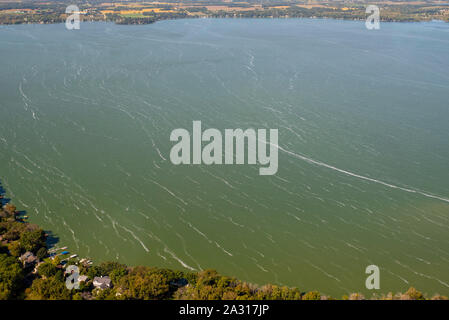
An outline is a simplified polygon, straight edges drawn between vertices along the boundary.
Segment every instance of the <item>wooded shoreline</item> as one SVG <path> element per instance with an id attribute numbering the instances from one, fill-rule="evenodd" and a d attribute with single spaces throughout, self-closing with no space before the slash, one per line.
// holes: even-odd
<path id="1" fill-rule="evenodd" d="M 410 4 L 386 2 L 347 3 L 343 1 L 339 2 L 322 2 L 316 5 L 308 5 L 298 1 L 284 3 L 278 2 L 260 4 L 244 2 L 235 3 L 231 2 L 213 1 L 176 3 L 142 2 L 127 2 L 110 4 L 97 1 L 92 2 L 74 1 L 79 9 L 79 17 L 81 21 L 105 21 L 120 24 L 149 24 L 164 20 L 192 18 L 321 18 L 345 20 L 365 20 L 369 15 L 366 11 L 367 6 L 374 3 L 380 8 L 380 21 L 389 22 L 417 22 L 437 20 L 449 22 L 449 3 L 427 1 L 422 4 Z M 65 22 L 69 15 L 66 11 L 68 2 L 8 2 L 0 3 L 0 24 L 48 24 Z"/>

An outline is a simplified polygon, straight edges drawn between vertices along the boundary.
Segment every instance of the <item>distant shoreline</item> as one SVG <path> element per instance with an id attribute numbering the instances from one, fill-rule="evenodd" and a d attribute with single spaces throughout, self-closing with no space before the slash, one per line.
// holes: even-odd
<path id="1" fill-rule="evenodd" d="M 285 3 L 269 3 L 209 1 L 199 2 L 169 2 L 165 3 L 155 2 L 133 2 L 97 3 L 92 5 L 88 3 L 77 3 L 75 7 L 78 11 L 67 11 L 67 3 L 63 2 L 40 3 L 30 2 L 0 2 L 0 25 L 23 24 L 46 24 L 61 23 L 76 16 L 81 21 L 98 21 L 113 22 L 117 24 L 150 24 L 163 20 L 171 20 L 193 18 L 220 18 L 283 19 L 300 18 L 346 20 L 364 21 L 371 15 L 367 9 L 371 5 L 375 5 L 379 11 L 379 18 L 381 22 L 422 22 L 435 20 L 449 22 L 449 4 L 436 2 L 429 0 L 419 4 L 415 3 L 369 2 L 364 3 L 340 2 L 323 2 L 319 4 L 309 4 L 304 2 L 296 1 Z"/>
<path id="2" fill-rule="evenodd" d="M 114 21 L 106 20 L 97 20 L 81 21 L 81 23 L 103 23 L 119 25 L 149 25 L 164 21 L 187 20 L 199 20 L 203 19 L 214 20 L 288 20 L 322 20 L 343 21 L 364 22 L 366 19 L 349 19 L 339 18 L 317 17 L 278 17 L 274 18 L 264 17 L 258 18 L 260 17 L 189 17 L 185 18 L 162 19 L 149 23 L 118 23 Z M 385 21 L 381 19 L 380 22 L 383 23 L 399 23 L 403 24 L 410 23 L 416 24 L 421 23 L 430 23 L 434 22 L 439 23 L 449 23 L 449 21 L 439 20 L 423 20 L 417 21 L 409 20 L 411 21 L 401 20 L 391 20 Z M 54 22 L 27 22 L 11 24 L 5 24 L 0 22 L 0 27 L 4 26 L 27 25 L 48 25 L 65 24 L 65 21 L 56 21 Z"/>

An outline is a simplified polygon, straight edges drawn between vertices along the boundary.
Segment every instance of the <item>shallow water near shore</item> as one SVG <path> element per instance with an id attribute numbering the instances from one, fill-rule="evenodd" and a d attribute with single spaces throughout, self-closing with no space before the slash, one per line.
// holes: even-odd
<path id="1" fill-rule="evenodd" d="M 366 30 L 363 22 L 305 19 L 197 19 L 158 22 L 152 25 L 122 26 L 106 23 L 81 23 L 81 30 L 67 31 L 63 24 L 0 26 L 0 182 L 19 209 L 27 211 L 31 221 L 52 232 L 69 251 L 96 261 L 115 260 L 132 265 L 140 264 L 186 270 L 216 269 L 221 273 L 259 284 L 274 283 L 323 292 L 338 297 L 351 291 L 370 293 L 365 288 L 365 268 L 372 263 L 381 269 L 381 292 L 403 291 L 412 285 L 426 293 L 449 294 L 449 106 L 449 25 L 444 23 L 382 23 L 379 31 Z M 170 161 L 170 132 L 178 127 L 192 131 L 192 120 L 201 120 L 204 128 L 277 128 L 279 132 L 279 170 L 275 176 L 259 176 L 259 165 L 174 166 Z"/>

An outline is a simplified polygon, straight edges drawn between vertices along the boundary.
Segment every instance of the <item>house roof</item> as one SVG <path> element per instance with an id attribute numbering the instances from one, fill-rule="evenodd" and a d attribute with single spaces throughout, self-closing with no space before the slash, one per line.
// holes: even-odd
<path id="1" fill-rule="evenodd" d="M 20 258 L 22 260 L 28 260 L 37 258 L 32 252 L 28 251 L 24 253 Z"/>
<path id="2" fill-rule="evenodd" d="M 38 259 L 32 252 L 28 251 L 29 252 L 25 252 L 21 257 L 20 255 L 20 259 L 23 263 L 30 264 L 35 263 Z"/>
<path id="3" fill-rule="evenodd" d="M 111 280 L 108 276 L 105 276 L 101 277 L 94 277 L 94 282 L 105 283 L 110 283 L 111 281 Z"/>
<path id="4" fill-rule="evenodd" d="M 78 277 L 78 281 L 80 282 L 84 282 L 88 280 L 88 277 L 85 275 L 81 275 Z"/>
<path id="5" fill-rule="evenodd" d="M 103 289 L 111 286 L 111 280 L 108 276 L 105 276 L 101 277 L 96 277 L 93 279 L 93 283 L 95 287 L 98 287 Z"/>

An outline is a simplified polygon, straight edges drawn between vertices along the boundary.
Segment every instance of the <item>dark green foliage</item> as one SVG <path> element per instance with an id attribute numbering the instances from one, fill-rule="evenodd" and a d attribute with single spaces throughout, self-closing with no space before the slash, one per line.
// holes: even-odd
<path id="1" fill-rule="evenodd" d="M 141 299 L 145 300 L 162 299 L 168 299 L 170 296 L 170 281 L 174 279 L 173 277 L 174 273 L 170 270 L 164 269 L 152 268 L 139 266 L 134 268 L 125 276 L 120 279 L 118 291 L 125 299 Z"/>
<path id="2" fill-rule="evenodd" d="M 408 291 L 405 294 L 405 296 L 409 298 L 411 300 L 425 300 L 425 298 L 422 293 L 415 289 L 416 288 L 410 287 Z"/>
<path id="3" fill-rule="evenodd" d="M 247 284 L 232 278 L 219 275 L 215 270 L 205 270 L 197 274 L 196 281 L 191 283 L 188 287 L 184 287 L 178 290 L 175 297 L 179 299 L 206 300 L 235 299 L 251 299 L 256 291 Z"/>
<path id="4" fill-rule="evenodd" d="M 193 282 L 187 287 L 180 288 L 175 294 L 175 298 L 182 299 L 205 300 L 250 300 L 254 299 L 261 300 L 297 300 L 301 299 L 301 292 L 296 288 L 290 288 L 285 286 L 267 285 L 260 287 L 232 278 L 220 275 L 214 270 L 205 270 L 197 274 L 196 282 Z"/>
<path id="5" fill-rule="evenodd" d="M 122 273 L 127 273 L 127 266 L 123 264 L 121 264 L 117 262 L 104 262 L 99 265 L 102 275 L 105 275 L 110 276 L 112 272 L 117 271 L 115 272 Z"/>
<path id="6" fill-rule="evenodd" d="M 36 253 L 40 248 L 45 247 L 46 243 L 45 242 L 45 234 L 43 230 L 38 228 L 36 229 L 27 230 L 21 234 L 20 239 L 21 246 L 23 247 L 25 251 L 30 251 L 34 253 Z"/>
<path id="7" fill-rule="evenodd" d="M 302 300 L 320 300 L 321 298 L 321 296 L 319 292 L 317 291 L 310 291 L 303 295 Z"/>
<path id="8" fill-rule="evenodd" d="M 98 266 L 91 266 L 88 270 L 87 275 L 89 279 L 93 279 L 94 277 L 98 277 L 103 276 L 103 272 L 101 268 Z"/>
<path id="9" fill-rule="evenodd" d="M 17 259 L 13 257 L 9 256 L 5 254 L 0 254 L 0 300 L 13 299 L 18 290 L 23 284 L 23 271 L 21 266 Z"/>
<path id="10" fill-rule="evenodd" d="M 8 249 L 11 255 L 15 257 L 20 257 L 20 256 L 24 251 L 24 250 L 19 241 L 15 241 L 8 244 Z"/>
<path id="11" fill-rule="evenodd" d="M 116 300 L 120 298 L 118 296 L 117 298 L 115 291 L 111 289 L 105 289 L 103 290 L 97 290 L 95 294 L 95 299 L 98 300 Z"/>
<path id="12" fill-rule="evenodd" d="M 2 235 L 3 239 L 9 241 L 14 241 L 19 239 L 21 235 L 27 227 L 26 224 L 21 223 L 16 221 L 3 221 L 5 222 L 0 222 L 0 235 Z"/>
<path id="13" fill-rule="evenodd" d="M 257 296 L 258 299 L 267 300 L 301 300 L 301 292 L 296 288 L 290 288 L 286 286 L 281 286 L 273 285 L 269 284 L 264 286 L 258 291 Z"/>
<path id="14" fill-rule="evenodd" d="M 34 280 L 31 287 L 26 290 L 26 299 L 33 300 L 71 300 L 71 293 L 66 287 L 64 282 L 59 279 L 55 277 L 51 277 L 47 279 L 38 279 Z"/>
<path id="15" fill-rule="evenodd" d="M 115 269 L 109 273 L 109 275 L 113 284 L 113 285 L 117 285 L 122 278 L 124 277 L 128 274 L 128 270 L 125 268 L 117 268 Z"/>
<path id="16" fill-rule="evenodd" d="M 82 266 L 80 268 L 80 274 L 84 274 L 88 276 L 89 280 L 95 278 L 93 277 L 108 276 L 111 278 L 113 284 L 116 285 L 120 279 L 128 274 L 128 268 L 126 265 L 115 262 L 104 262 L 97 266 L 90 266 L 92 267 Z"/>
<path id="17" fill-rule="evenodd" d="M 64 282 L 65 284 L 64 271 L 60 269 L 58 269 L 54 277 L 57 281 Z"/>
<path id="18" fill-rule="evenodd" d="M 47 278 L 54 276 L 55 276 L 58 271 L 58 269 L 55 265 L 50 262 L 47 262 L 42 264 L 38 267 L 38 271 L 39 275 L 43 276 Z"/>
<path id="19" fill-rule="evenodd" d="M 41 260 L 43 260 L 48 254 L 47 249 L 45 247 L 41 247 L 41 248 L 37 250 L 36 256 Z"/>

